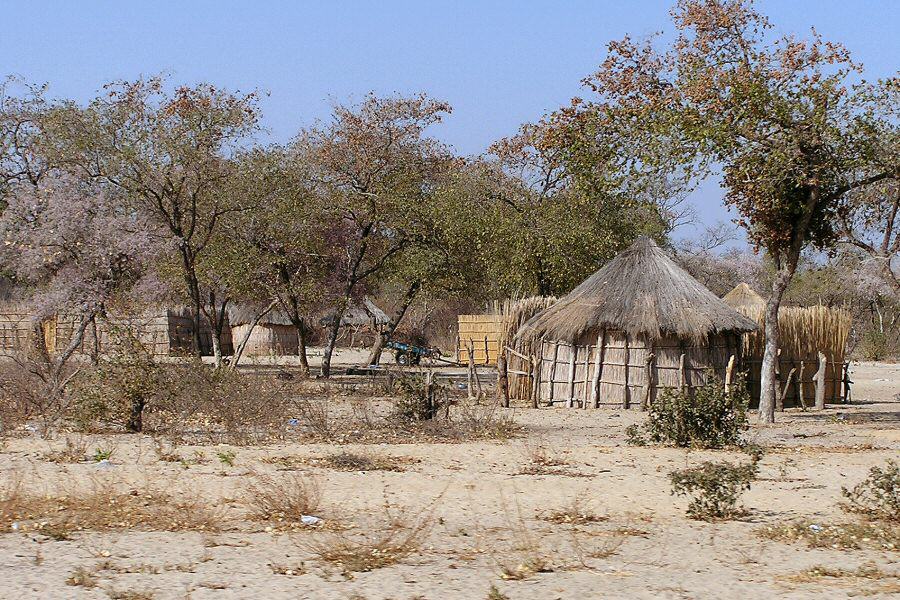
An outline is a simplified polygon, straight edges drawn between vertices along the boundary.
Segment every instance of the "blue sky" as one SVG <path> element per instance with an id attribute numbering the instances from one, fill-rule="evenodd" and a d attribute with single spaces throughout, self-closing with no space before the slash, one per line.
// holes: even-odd
<path id="1" fill-rule="evenodd" d="M 268 91 L 263 103 L 265 123 L 273 140 L 286 141 L 301 127 L 327 116 L 332 102 L 358 98 L 369 91 L 410 93 L 423 91 L 452 103 L 455 113 L 434 133 L 466 155 L 483 151 L 492 140 L 513 133 L 522 122 L 534 120 L 580 93 L 580 80 L 602 61 L 606 42 L 629 33 L 638 38 L 668 27 L 669 1 L 648 0 L 542 1 L 350 1 L 338 2 L 193 0 L 145 2 L 4 0 L 5 24 L 0 35 L 0 75 L 14 74 L 51 85 L 51 95 L 88 100 L 105 81 L 168 72 L 176 82 L 208 81 L 231 89 Z M 814 25 L 827 39 L 844 42 L 865 65 L 867 79 L 890 75 L 900 67 L 900 40 L 895 32 L 900 19 L 900 0 L 766 0 L 758 3 L 780 31 L 802 33 Z M 722 193 L 715 182 L 708 182 L 691 197 L 705 223 L 729 218 L 721 204 Z"/>

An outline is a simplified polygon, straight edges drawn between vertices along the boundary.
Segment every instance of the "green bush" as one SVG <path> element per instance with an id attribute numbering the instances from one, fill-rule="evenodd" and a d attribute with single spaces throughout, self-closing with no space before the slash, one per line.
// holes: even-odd
<path id="1" fill-rule="evenodd" d="M 737 508 L 737 503 L 742 493 L 750 488 L 751 482 L 757 477 L 759 454 L 752 455 L 750 463 L 738 465 L 727 462 L 703 462 L 698 466 L 673 472 L 669 475 L 672 486 L 672 493 L 681 496 L 692 496 L 686 512 L 690 518 L 706 521 L 731 518 L 739 515 L 743 512 Z"/>
<path id="2" fill-rule="evenodd" d="M 716 448 L 741 444 L 741 433 L 748 428 L 747 409 L 749 398 L 743 378 L 738 376 L 727 394 L 721 380 L 710 373 L 708 384 L 695 388 L 689 393 L 667 387 L 650 407 L 646 421 L 640 425 L 633 425 L 625 430 L 629 443 L 634 445 L 661 444 L 681 447 Z"/>
<path id="3" fill-rule="evenodd" d="M 884 469 L 877 466 L 871 468 L 866 479 L 849 490 L 842 486 L 842 494 L 846 500 L 846 508 L 851 511 L 866 515 L 874 518 L 893 521 L 900 521 L 900 465 L 889 459 Z"/>

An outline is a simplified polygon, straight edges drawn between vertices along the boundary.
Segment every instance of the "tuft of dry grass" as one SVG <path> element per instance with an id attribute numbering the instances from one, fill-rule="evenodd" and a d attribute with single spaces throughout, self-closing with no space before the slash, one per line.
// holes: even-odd
<path id="1" fill-rule="evenodd" d="M 257 473 L 246 487 L 243 499 L 244 504 L 248 507 L 251 518 L 261 521 L 273 522 L 292 527 L 301 525 L 303 516 L 314 514 L 320 506 L 322 494 L 318 479 L 310 475 L 299 473 L 292 473 L 278 477 Z"/>
<path id="2" fill-rule="evenodd" d="M 23 531 L 35 531 L 57 540 L 67 539 L 73 532 L 138 529 L 157 531 L 218 531 L 222 520 L 220 512 L 210 509 L 207 503 L 186 495 L 173 495 L 150 488 L 121 491 L 111 482 L 93 481 L 88 489 L 72 489 L 63 493 L 42 495 L 25 492 L 20 478 L 15 478 L 0 490 L 0 531 L 8 531 L 14 528 Z"/>
<path id="3" fill-rule="evenodd" d="M 415 458 L 380 455 L 372 453 L 358 453 L 345 451 L 310 460 L 311 462 L 331 469 L 343 471 L 382 471 L 401 472 L 405 470 L 405 465 L 419 461 Z"/>
<path id="4" fill-rule="evenodd" d="M 487 595 L 486 600 L 510 600 L 509 596 L 502 593 L 496 586 L 492 584 L 489 589 Z"/>
<path id="5" fill-rule="evenodd" d="M 118 590 L 111 588 L 105 590 L 108 596 L 112 600 L 153 600 L 155 593 L 149 590 Z"/>
<path id="6" fill-rule="evenodd" d="M 586 477 L 587 475 L 570 468 L 571 464 L 562 456 L 553 452 L 544 442 L 539 440 L 535 443 L 526 442 L 523 447 L 523 452 L 526 464 L 515 475 L 551 475 L 573 477 Z"/>
<path id="7" fill-rule="evenodd" d="M 98 585 L 97 579 L 91 571 L 82 566 L 77 566 L 70 574 L 65 581 L 66 585 L 77 587 L 94 588 Z"/>
<path id="8" fill-rule="evenodd" d="M 804 542 L 811 548 L 849 549 L 853 550 L 867 548 L 892 551 L 900 550 L 900 525 L 889 523 L 864 522 L 860 523 L 814 523 L 807 520 L 762 527 L 757 533 L 763 538 L 786 542 Z"/>
<path id="9" fill-rule="evenodd" d="M 423 508 L 414 512 L 407 509 L 392 510 L 386 502 L 382 522 L 368 525 L 365 532 L 358 529 L 352 532 L 342 531 L 333 531 L 304 541 L 304 547 L 317 556 L 320 561 L 338 566 L 345 572 L 366 572 L 398 563 L 419 550 L 426 539 L 435 522 L 435 511 L 440 495 Z"/>
<path id="10" fill-rule="evenodd" d="M 569 505 L 561 509 L 546 511 L 540 511 L 536 514 L 541 519 L 557 525 L 588 525 L 608 521 L 610 517 L 596 514 L 590 507 L 585 505 L 585 501 L 583 496 L 576 496 Z"/>
<path id="11" fill-rule="evenodd" d="M 818 565 L 788 577 L 789 580 L 800 583 L 805 583 L 814 582 L 825 578 L 838 579 L 843 579 L 847 578 L 876 580 L 887 579 L 897 579 L 898 575 L 886 573 L 872 563 L 867 563 L 853 570 Z"/>
<path id="12" fill-rule="evenodd" d="M 56 463 L 77 463 L 87 461 L 87 440 L 81 435 L 67 435 L 65 439 L 65 445 L 62 449 L 52 450 L 44 453 L 43 457 L 46 461 Z"/>

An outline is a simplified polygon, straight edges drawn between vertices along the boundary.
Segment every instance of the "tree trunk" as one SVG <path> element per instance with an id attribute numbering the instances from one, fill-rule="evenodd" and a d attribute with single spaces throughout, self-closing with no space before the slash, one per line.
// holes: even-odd
<path id="1" fill-rule="evenodd" d="M 183 262 L 184 276 L 192 306 L 192 343 L 195 356 L 199 360 L 202 356 L 202 346 L 200 330 L 201 324 L 201 316 L 203 313 L 203 306 L 200 289 L 199 282 L 196 276 L 192 258 L 188 248 L 182 247 L 181 251 Z"/>
<path id="2" fill-rule="evenodd" d="M 310 368 L 307 353 L 307 340 L 306 342 L 307 331 L 305 321 L 301 319 L 298 324 L 295 324 L 298 334 L 298 351 L 300 371 L 300 376 L 307 379 L 310 375 Z"/>
<path id="3" fill-rule="evenodd" d="M 421 288 L 421 281 L 417 280 L 410 285 L 406 292 L 391 321 L 381 333 L 377 336 L 371 350 L 365 366 L 374 365 L 379 365 L 385 342 L 394 334 L 398 326 L 407 312 L 415 298 Z"/>
<path id="4" fill-rule="evenodd" d="M 789 265 L 778 270 L 772 288 L 772 293 L 766 304 L 765 313 L 765 346 L 761 368 L 761 384 L 758 415 L 761 421 L 767 423 L 774 423 L 775 415 L 777 387 L 775 368 L 776 364 L 779 332 L 778 321 L 778 311 L 785 291 L 793 275 L 793 270 Z M 797 261 L 791 261 L 794 266 Z"/>
<path id="5" fill-rule="evenodd" d="M 271 301 L 262 311 L 254 315 L 249 324 L 248 330 L 235 349 L 229 368 L 230 371 L 236 371 L 240 359 L 251 336 L 253 331 L 258 324 L 260 320 L 274 308 L 278 302 L 277 299 Z"/>
<path id="6" fill-rule="evenodd" d="M 214 292 L 209 292 L 209 305 L 203 310 L 211 327 L 211 341 L 213 353 L 215 370 L 221 368 L 223 363 L 221 345 L 221 336 L 224 328 L 225 312 L 229 299 L 226 297 L 223 301 L 220 308 L 217 307 L 217 300 Z"/>
<path id="7" fill-rule="evenodd" d="M 346 309 L 346 303 L 342 303 L 333 316 L 328 326 L 328 336 L 322 362 L 322 376 L 329 379 L 331 372 L 331 361 L 333 353 L 335 349 L 336 341 L 339 333 L 341 320 Z"/>

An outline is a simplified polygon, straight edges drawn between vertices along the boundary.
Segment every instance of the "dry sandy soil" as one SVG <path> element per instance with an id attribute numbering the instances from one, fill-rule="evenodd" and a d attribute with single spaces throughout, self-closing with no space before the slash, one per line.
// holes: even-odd
<path id="1" fill-rule="evenodd" d="M 792 598 L 895 597 L 900 589 L 899 551 L 863 541 L 863 549 L 811 548 L 803 542 L 774 541 L 759 535 L 763 528 L 805 518 L 815 525 L 856 521 L 839 507 L 841 487 L 861 482 L 870 468 L 900 455 L 900 365 L 862 364 L 855 367 L 854 406 L 831 406 L 824 412 L 786 412 L 775 426 L 753 426 L 747 437 L 768 448 L 758 479 L 742 499 L 748 514 L 740 520 L 710 523 L 690 520 L 685 515 L 686 499 L 670 495 L 669 471 L 706 460 L 747 460 L 741 453 L 629 447 L 625 444 L 624 427 L 643 418 L 639 412 L 559 409 L 510 409 L 525 431 L 513 440 L 466 443 L 365 445 L 284 444 L 261 447 L 183 446 L 175 449 L 185 462 L 160 460 L 149 436 L 97 436 L 86 439 L 88 455 L 96 448 L 115 448 L 109 463 L 55 463 L 46 454 L 65 445 L 63 439 L 11 438 L 0 449 L 0 477 L 8 486 L 17 476 L 31 493 L 54 494 L 108 484 L 140 490 L 153 485 L 218 513 L 219 530 L 169 532 L 137 530 L 46 532 L 25 526 L 0 534 L 0 598 L 327 598 L 356 599 L 691 598 Z M 326 520 L 319 528 L 288 527 L 249 519 L 246 487 L 261 476 L 285 477 L 313 472 L 321 487 L 321 503 L 315 514 Z M 397 563 L 361 573 L 323 559 L 316 551 L 365 534 L 381 536 L 387 528 L 386 503 L 394 517 L 409 524 L 424 520 L 424 527 L 412 536 L 420 547 Z M 372 457 L 398 457 L 400 471 L 339 471 L 309 460 L 342 451 L 362 452 Z M 553 512 L 569 509 L 577 500 L 580 514 L 597 518 L 586 523 L 553 522 Z M 549 467 L 533 463 L 542 454 Z M 829 574 L 814 568 L 844 569 Z"/>

